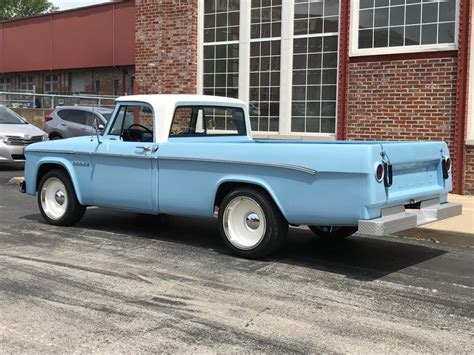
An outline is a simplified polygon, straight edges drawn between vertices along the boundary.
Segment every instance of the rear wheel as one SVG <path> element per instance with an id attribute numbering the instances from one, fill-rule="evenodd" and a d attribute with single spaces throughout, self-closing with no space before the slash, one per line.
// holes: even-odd
<path id="1" fill-rule="evenodd" d="M 346 238 L 352 235 L 357 232 L 358 228 L 356 227 L 348 227 L 326 226 L 308 226 L 311 231 L 319 237 L 325 240 L 341 240 Z"/>
<path id="2" fill-rule="evenodd" d="M 284 243 L 288 229 L 288 224 L 278 209 L 270 198 L 265 194 L 255 189 L 249 188 L 239 188 L 229 193 L 223 200 L 219 209 L 218 224 L 220 233 L 227 247 L 235 254 L 241 257 L 248 258 L 260 258 L 268 255 L 276 251 Z"/>
<path id="3" fill-rule="evenodd" d="M 60 134 L 54 133 L 55 134 L 51 134 L 49 137 L 50 140 L 56 140 L 63 139 L 63 138 Z"/>
<path id="4" fill-rule="evenodd" d="M 64 226 L 72 225 L 81 220 L 85 212 L 86 208 L 79 204 L 73 187 L 69 177 L 63 170 L 52 170 L 45 174 L 40 182 L 37 196 L 40 212 L 47 222 L 53 225 Z"/>

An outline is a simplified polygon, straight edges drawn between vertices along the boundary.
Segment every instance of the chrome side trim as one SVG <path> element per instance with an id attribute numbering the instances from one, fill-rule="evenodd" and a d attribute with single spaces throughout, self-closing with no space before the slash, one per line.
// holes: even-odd
<path id="1" fill-rule="evenodd" d="M 38 150 L 28 149 L 24 152 L 28 153 L 32 152 L 37 153 L 48 153 L 65 154 L 71 154 L 82 153 L 70 150 Z M 85 154 L 87 154 L 86 152 Z"/>
<path id="2" fill-rule="evenodd" d="M 113 153 L 115 154 L 109 153 L 91 152 L 90 155 L 95 156 L 109 157 L 122 158 L 128 158 L 147 159 L 151 159 L 155 158 L 156 159 L 158 157 L 147 155 L 139 155 L 123 154 L 119 154 Z"/>
<path id="3" fill-rule="evenodd" d="M 57 150 L 28 150 L 27 152 L 47 153 L 64 154 L 77 154 L 99 156 L 111 157 L 126 158 L 150 159 L 156 159 L 159 157 L 155 156 L 143 155 L 119 154 L 102 153 L 96 152 L 89 152 L 73 151 L 69 151 L 63 150 L 65 151 Z"/>
<path id="4" fill-rule="evenodd" d="M 300 166 L 288 164 L 269 163 L 250 161 L 226 160 L 215 159 L 195 158 L 188 157 L 158 156 L 157 158 L 160 160 L 175 160 L 180 161 L 203 162 L 214 163 L 237 164 L 246 164 L 256 166 L 268 167 L 284 169 L 297 171 L 312 175 L 318 174 L 318 171 L 316 170 Z"/>

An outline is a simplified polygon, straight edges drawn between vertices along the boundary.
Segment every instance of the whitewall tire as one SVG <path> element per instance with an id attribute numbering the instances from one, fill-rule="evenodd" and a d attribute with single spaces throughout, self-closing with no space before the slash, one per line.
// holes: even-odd
<path id="1" fill-rule="evenodd" d="M 229 193 L 223 200 L 219 209 L 219 214 L 218 221 L 220 233 L 227 247 L 235 254 L 241 257 L 250 258 L 260 258 L 268 255 L 276 251 L 283 243 L 286 237 L 288 228 L 288 224 L 274 203 L 268 195 L 256 189 L 248 188 L 239 188 Z"/>
<path id="2" fill-rule="evenodd" d="M 52 170 L 46 173 L 41 180 L 39 185 L 37 197 L 39 208 L 42 215 L 48 223 L 55 225 L 64 226 L 72 225 L 81 220 L 85 212 L 85 207 L 79 204 L 75 192 L 68 174 L 64 170 Z"/>

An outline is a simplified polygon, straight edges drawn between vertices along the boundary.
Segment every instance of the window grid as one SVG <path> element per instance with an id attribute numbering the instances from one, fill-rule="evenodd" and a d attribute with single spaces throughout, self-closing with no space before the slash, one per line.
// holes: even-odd
<path id="1" fill-rule="evenodd" d="M 263 38 L 280 37 L 281 35 L 281 25 L 282 5 L 281 0 L 252 0 L 251 17 L 251 39 Z"/>
<path id="2" fill-rule="evenodd" d="M 49 74 L 45 76 L 44 85 L 44 92 L 47 93 L 53 93 L 59 91 L 59 76 L 56 74 Z"/>
<path id="3" fill-rule="evenodd" d="M 204 72 L 203 91 L 205 95 L 210 95 L 231 97 L 238 98 L 239 47 L 239 43 L 233 43 L 231 44 L 223 44 L 204 46 Z"/>
<path id="4" fill-rule="evenodd" d="M 335 133 L 337 92 L 339 9 L 339 0 L 326 0 L 321 2 L 303 1 L 295 2 L 295 17 L 294 21 L 295 29 L 293 40 L 293 60 L 292 105 L 291 109 L 292 115 L 291 132 L 322 133 Z M 298 25 L 302 18 L 308 21 L 307 32 L 297 29 L 302 29 L 304 25 Z M 311 18 L 320 20 L 314 23 L 316 27 L 311 27 Z"/>
<path id="5" fill-rule="evenodd" d="M 0 91 L 7 91 L 9 89 L 10 83 L 10 78 L 4 77 L 0 77 Z"/>
<path id="6" fill-rule="evenodd" d="M 33 83 L 33 77 L 29 75 L 22 75 L 19 80 L 20 84 L 20 90 L 23 91 L 32 91 L 34 86 Z"/>
<path id="7" fill-rule="evenodd" d="M 209 43 L 231 41 L 239 41 L 239 16 L 240 4 L 238 0 L 205 0 L 204 27 L 204 42 Z"/>
<path id="8" fill-rule="evenodd" d="M 251 124 L 254 131 L 259 131 L 266 132 L 279 130 L 280 102 L 280 72 L 281 46 L 282 4 L 281 0 L 252 0 L 251 7 L 251 28 L 250 59 L 249 102 Z"/>
<path id="9" fill-rule="evenodd" d="M 210 95 L 231 97 L 238 98 L 238 92 L 239 52 L 239 40 L 240 2 L 237 0 L 205 0 L 204 5 L 204 42 L 203 47 L 204 51 L 203 90 L 203 94 Z"/>
<path id="10" fill-rule="evenodd" d="M 338 32 L 339 22 L 339 0 L 309 1 L 300 1 L 295 2 L 294 29 L 294 35 L 308 35 L 320 33 L 327 33 Z"/>
<path id="11" fill-rule="evenodd" d="M 456 0 L 439 1 L 403 0 L 391 0 L 389 5 L 389 0 L 362 0 L 359 9 L 359 38 L 358 49 L 364 49 L 406 46 L 452 44 L 455 40 L 455 22 Z M 366 26 L 368 21 L 371 26 Z"/>
<path id="12" fill-rule="evenodd" d="M 250 67 L 250 93 L 249 97 L 250 115 L 253 130 L 258 131 L 278 131 L 279 127 L 280 103 L 280 57 L 281 45 L 280 40 L 273 40 L 271 41 L 259 41 L 251 42 Z"/>

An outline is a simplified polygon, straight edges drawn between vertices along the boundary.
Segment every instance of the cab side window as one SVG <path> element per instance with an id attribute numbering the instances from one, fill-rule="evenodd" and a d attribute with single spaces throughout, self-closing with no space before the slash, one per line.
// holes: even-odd
<path id="1" fill-rule="evenodd" d="M 170 131 L 170 137 L 197 136 L 231 136 L 235 135 L 239 136 L 246 135 L 245 117 L 242 108 L 226 107 L 213 107 L 207 106 L 203 107 L 197 106 L 192 107 L 178 107 L 175 111 L 172 124 Z"/>
<path id="2" fill-rule="evenodd" d="M 152 142 L 154 137 L 154 125 L 153 112 L 150 106 L 143 104 L 120 105 L 108 135 L 119 136 L 121 140 L 125 141 L 140 142 Z"/>

